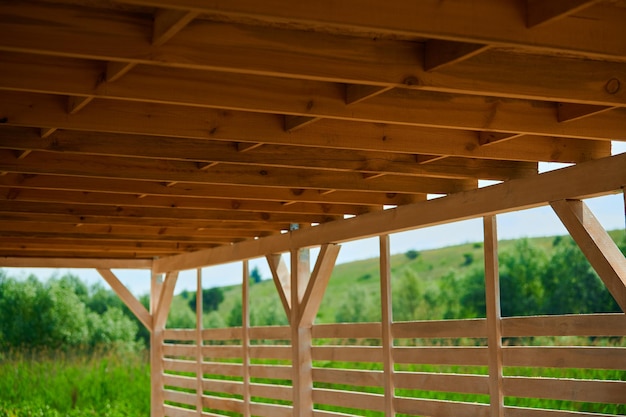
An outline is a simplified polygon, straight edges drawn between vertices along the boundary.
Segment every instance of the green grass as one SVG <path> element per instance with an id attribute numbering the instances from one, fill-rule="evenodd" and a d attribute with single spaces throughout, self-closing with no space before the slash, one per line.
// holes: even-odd
<path id="1" fill-rule="evenodd" d="M 81 417 L 102 416 L 106 417 L 149 416 L 150 408 L 150 378 L 149 365 L 146 352 L 100 352 L 96 353 L 74 352 L 44 352 L 33 353 L 15 352 L 3 353 L 0 357 L 0 417 L 19 417 L 58 416 Z"/>

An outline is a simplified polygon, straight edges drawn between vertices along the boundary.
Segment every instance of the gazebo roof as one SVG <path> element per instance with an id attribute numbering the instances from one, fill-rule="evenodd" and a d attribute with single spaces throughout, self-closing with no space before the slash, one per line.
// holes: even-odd
<path id="1" fill-rule="evenodd" d="M 476 190 L 479 180 L 508 181 L 536 176 L 539 161 L 578 163 L 610 156 L 612 139 L 626 142 L 626 0 L 583 1 L 503 0 L 450 1 L 364 0 L 294 2 L 290 0 L 207 2 L 192 0 L 48 1 L 0 3 L 0 257 L 153 259 L 280 233 L 295 223 L 303 227 L 426 200 L 428 194 L 451 194 Z"/>

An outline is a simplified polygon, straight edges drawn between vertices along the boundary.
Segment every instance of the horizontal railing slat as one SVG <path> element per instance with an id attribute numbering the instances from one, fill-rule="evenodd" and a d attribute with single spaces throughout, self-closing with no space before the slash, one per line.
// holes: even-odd
<path id="1" fill-rule="evenodd" d="M 421 415 L 433 417 L 446 417 L 453 416 L 476 417 L 490 417 L 489 406 L 486 404 L 474 403 L 456 402 L 440 400 L 431 400 L 397 397 L 393 400 L 396 412 L 411 415 Z"/>
<path id="2" fill-rule="evenodd" d="M 192 389 L 196 390 L 197 384 L 197 378 L 195 377 L 179 376 L 181 375 L 163 374 L 163 382 L 165 386 L 169 386 L 181 388 Z"/>
<path id="3" fill-rule="evenodd" d="M 242 331 L 241 327 L 231 327 L 227 328 L 216 328 L 206 329 L 202 330 L 202 339 L 205 341 L 218 341 L 237 340 L 241 340 L 242 336 Z M 194 336 L 191 340 L 195 340 L 195 332 Z"/>
<path id="4" fill-rule="evenodd" d="M 626 370 L 626 348 L 620 347 L 519 347 L 509 346 L 503 348 L 503 365 L 508 366 L 539 367 L 568 368 L 581 368 L 604 369 Z"/>
<path id="5" fill-rule="evenodd" d="M 504 408 L 504 416 L 507 417 L 615 417 L 615 415 L 600 413 L 592 413 L 576 411 L 557 410 L 533 408 L 515 407 L 508 406 Z"/>
<path id="6" fill-rule="evenodd" d="M 249 334 L 250 340 L 291 340 L 291 332 L 289 326 L 261 326 L 259 327 L 251 327 L 249 330 Z"/>
<path id="7" fill-rule="evenodd" d="M 203 395 L 202 400 L 203 407 L 219 410 L 226 411 L 242 413 L 243 409 L 243 401 L 238 399 L 230 398 L 225 398 L 213 396 Z"/>
<path id="8" fill-rule="evenodd" d="M 483 366 L 487 365 L 488 357 L 488 352 L 486 347 L 397 347 L 392 350 L 393 359 L 395 363 L 416 364 L 451 365 L 464 365 Z"/>
<path id="9" fill-rule="evenodd" d="M 399 322 L 393 323 L 391 327 L 393 338 L 486 338 L 487 334 L 486 319 L 467 319 L 465 320 L 438 320 L 405 322 Z"/>
<path id="10" fill-rule="evenodd" d="M 163 355 L 168 356 L 181 356 L 195 358 L 199 348 L 195 345 L 171 344 L 167 343 L 162 346 L 163 351 Z"/>
<path id="11" fill-rule="evenodd" d="M 595 314 L 573 315 L 547 316 L 514 317 L 502 318 L 502 337 L 552 336 L 626 336 L 626 314 L 617 314 Z"/>
<path id="12" fill-rule="evenodd" d="M 480 394 L 489 394 L 488 376 L 480 375 L 450 374 L 412 372 L 394 372 L 394 384 L 396 388 L 413 389 L 419 390 L 463 393 Z"/>
<path id="13" fill-rule="evenodd" d="M 251 415 L 267 417 L 292 417 L 293 413 L 293 408 L 289 406 L 274 404 L 261 403 L 251 402 L 249 406 Z"/>
<path id="14" fill-rule="evenodd" d="M 311 352 L 313 360 L 335 361 L 356 362 L 383 362 L 382 347 L 358 346 L 313 346 Z"/>
<path id="15" fill-rule="evenodd" d="M 197 373 L 197 363 L 194 361 L 164 358 L 162 361 L 164 370 L 168 371 L 179 372 L 184 372 Z"/>
<path id="16" fill-rule="evenodd" d="M 221 358 L 226 359 L 241 358 L 243 354 L 243 347 L 239 345 L 204 345 L 202 348 L 203 357 L 208 358 Z"/>
<path id="17" fill-rule="evenodd" d="M 195 410 L 187 409 L 167 404 L 164 404 L 163 407 L 165 417 L 197 417 L 197 411 Z"/>
<path id="18" fill-rule="evenodd" d="M 196 341 L 196 329 L 165 329 L 163 332 L 163 340 L 184 341 Z"/>
<path id="19" fill-rule="evenodd" d="M 165 401 L 169 401 L 181 404 L 190 405 L 196 406 L 197 395 L 194 393 L 189 393 L 164 389 L 163 392 L 163 398 Z"/>
<path id="20" fill-rule="evenodd" d="M 292 377 L 292 370 L 291 366 L 277 365 L 250 365 L 250 376 L 254 378 L 260 378 L 277 379 L 290 380 Z"/>
<path id="21" fill-rule="evenodd" d="M 337 324 L 320 324 L 312 327 L 312 338 L 341 339 L 380 339 L 382 336 L 381 323 L 339 323 Z"/>
<path id="22" fill-rule="evenodd" d="M 291 346 L 287 346 L 283 345 L 279 346 L 265 345 L 254 345 L 249 348 L 250 357 L 256 359 L 282 359 L 287 360 L 291 359 L 292 354 L 292 350 Z"/>
<path id="23" fill-rule="evenodd" d="M 243 374 L 242 364 L 223 363 L 215 362 L 203 362 L 202 365 L 203 374 L 228 376 L 241 377 Z"/>
<path id="24" fill-rule="evenodd" d="M 203 379 L 202 382 L 203 391 L 218 392 L 229 394 L 238 395 L 243 395 L 243 382 L 239 381 L 222 380 L 212 379 Z"/>
<path id="25" fill-rule="evenodd" d="M 293 400 L 292 399 L 292 390 L 291 386 L 265 384 L 251 383 L 249 385 L 250 395 L 253 397 L 257 397 L 273 399 L 289 401 Z"/>
<path id="26" fill-rule="evenodd" d="M 320 382 L 336 384 L 340 384 L 360 386 L 365 386 L 382 387 L 384 383 L 384 375 L 382 371 L 362 370 L 332 369 L 330 368 L 312 368 L 312 378 L 314 382 Z"/>
<path id="27" fill-rule="evenodd" d="M 314 388 L 313 391 L 313 402 L 318 404 L 333 405 L 343 407 L 377 411 L 384 411 L 384 396 L 379 394 L 337 390 L 328 389 Z"/>
<path id="28" fill-rule="evenodd" d="M 583 402 L 612 403 L 622 403 L 626 401 L 626 382 L 622 381 L 609 381 L 543 378 L 513 377 L 505 377 L 503 381 L 503 391 L 505 396 L 550 399 Z"/>

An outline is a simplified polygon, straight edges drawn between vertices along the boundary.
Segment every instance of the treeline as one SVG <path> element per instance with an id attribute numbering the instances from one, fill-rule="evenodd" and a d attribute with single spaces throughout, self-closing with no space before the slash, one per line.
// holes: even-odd
<path id="1" fill-rule="evenodd" d="M 92 349 L 104 347 L 114 347 L 132 349 L 140 347 L 149 340 L 149 334 L 119 298 L 111 291 L 98 284 L 89 287 L 74 275 L 67 275 L 42 282 L 32 275 L 24 280 L 10 277 L 0 269 L 0 350 L 23 348 L 34 349 L 48 348 L 53 349 L 80 348 Z M 141 300 L 146 306 L 149 301 L 147 297 L 142 297 Z"/>
<path id="2" fill-rule="evenodd" d="M 32 276 L 24 280 L 9 277 L 0 269 L 0 348 L 57 348 L 119 346 L 131 349 L 147 345 L 150 335 L 118 297 L 110 290 L 98 284 L 89 287 L 74 276 L 67 275 L 42 282 Z M 511 249 L 500 254 L 499 263 L 502 315 L 507 316 L 616 312 L 620 309 L 576 244 L 568 237 L 555 237 L 549 251 L 528 239 L 519 240 Z M 481 256 L 482 244 L 475 244 L 472 252 L 463 253 L 456 267 L 436 278 L 421 275 L 433 265 L 425 265 L 418 251 L 408 251 L 405 255 L 405 263 L 392 271 L 393 319 L 397 321 L 485 317 L 485 297 L 484 268 Z M 322 302 L 321 313 L 324 322 L 363 322 L 380 320 L 379 287 L 374 273 L 356 279 L 349 291 L 339 294 L 337 287 L 329 286 L 329 299 Z M 232 298 L 241 291 L 234 289 L 211 288 L 202 290 L 203 326 L 207 328 L 238 326 L 242 321 L 241 299 Z M 261 291 L 250 307 L 251 325 L 287 325 L 287 318 L 271 281 L 262 281 L 257 269 L 253 270 L 249 282 Z M 184 291 L 175 298 L 167 323 L 168 328 L 195 328 L 196 292 Z M 139 299 L 147 308 L 149 301 L 147 294 Z M 626 237 L 618 245 L 626 254 Z"/>
<path id="3" fill-rule="evenodd" d="M 571 238 L 558 236 L 553 239 L 551 250 L 547 252 L 527 239 L 518 240 L 512 250 L 502 252 L 499 257 L 500 297 L 502 315 L 506 317 L 515 316 L 600 313 L 621 312 L 619 307 L 581 251 Z M 397 321 L 476 318 L 486 316 L 485 283 L 484 264 L 474 260 L 475 256 L 471 253 L 465 253 L 459 268 L 427 283 L 415 269 L 404 268 L 392 277 L 393 319 Z M 372 301 L 375 296 L 356 289 L 350 293 L 336 315 L 336 321 L 353 322 L 375 321 L 380 319 L 380 304 Z M 419 262 L 419 254 L 410 250 L 404 255 L 413 262 Z M 618 245 L 622 253 L 626 253 L 626 237 Z"/>

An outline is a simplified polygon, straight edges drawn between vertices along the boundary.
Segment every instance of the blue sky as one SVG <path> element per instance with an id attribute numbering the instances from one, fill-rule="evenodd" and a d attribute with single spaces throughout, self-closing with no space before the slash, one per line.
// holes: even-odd
<path id="1" fill-rule="evenodd" d="M 482 219 L 471 220 L 391 235 L 391 253 L 403 253 L 411 249 L 424 250 L 471 242 L 482 241 Z M 498 231 L 500 240 L 524 237 L 549 236 L 568 233 L 549 207 L 540 208 L 498 215 Z M 585 201 L 606 230 L 625 229 L 624 201 L 622 194 L 617 194 L 588 200 Z M 95 270 L 77 269 L 19 268 L 4 268 L 10 276 L 25 277 L 32 274 L 44 279 L 54 275 L 60 276 L 68 272 L 77 275 L 89 283 L 101 282 L 107 285 Z M 203 284 L 204 288 L 241 283 L 241 263 L 207 268 L 203 270 Z M 343 244 L 337 263 L 342 263 L 378 256 L 378 238 L 371 238 Z M 135 294 L 148 294 L 150 277 L 147 271 L 115 270 L 118 277 Z M 184 289 L 195 290 L 195 271 L 184 271 L 180 276 L 175 292 L 179 292 Z M 269 269 L 264 259 L 257 259 L 250 262 L 250 268 L 258 267 L 263 277 L 270 277 Z M 613 142 L 613 155 L 626 152 L 626 142 Z M 557 164 L 540 164 L 540 172 L 563 167 Z"/>

